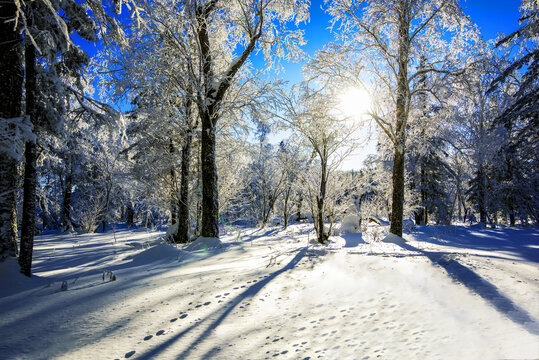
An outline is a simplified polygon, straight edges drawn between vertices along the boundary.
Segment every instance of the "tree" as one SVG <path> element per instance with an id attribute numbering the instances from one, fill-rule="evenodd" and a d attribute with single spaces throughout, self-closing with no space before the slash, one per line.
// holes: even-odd
<path id="1" fill-rule="evenodd" d="M 522 13 L 520 21 L 523 25 L 516 31 L 503 38 L 497 43 L 497 47 L 518 43 L 521 51 L 517 58 L 510 64 L 494 79 L 490 85 L 489 93 L 495 92 L 500 88 L 515 82 L 515 76 L 518 80 L 518 89 L 512 96 L 512 101 L 497 118 L 496 123 L 502 126 L 506 140 L 502 152 L 504 160 L 503 167 L 500 172 L 500 186 L 496 189 L 498 194 L 503 194 L 504 211 L 508 212 L 511 226 L 515 224 L 515 218 L 518 213 L 525 222 L 529 215 L 537 222 L 539 218 L 539 203 L 537 195 L 539 180 L 536 169 L 539 164 L 537 154 L 538 140 L 535 134 L 539 125 L 539 14 L 539 4 L 533 0 L 524 0 L 521 7 Z"/>
<path id="2" fill-rule="evenodd" d="M 307 189 L 310 195 L 317 238 L 320 243 L 326 243 L 332 234 L 334 217 L 333 211 L 328 211 L 332 203 L 336 201 L 335 196 L 330 196 L 331 190 L 342 191 L 341 187 L 335 186 L 337 169 L 341 163 L 350 153 L 355 145 L 353 138 L 354 128 L 345 117 L 339 115 L 336 105 L 337 95 L 328 87 L 317 90 L 311 88 L 310 84 L 306 82 L 291 90 L 289 94 L 283 93 L 278 100 L 277 105 L 281 108 L 274 113 L 290 126 L 306 143 L 312 150 L 318 162 L 311 169 L 307 183 L 313 184 Z M 329 227 L 324 226 L 327 217 L 330 222 Z"/>
<path id="3" fill-rule="evenodd" d="M 465 71 L 453 84 L 454 97 L 451 102 L 453 107 L 453 138 L 456 142 L 452 145 L 459 151 L 464 153 L 472 167 L 467 191 L 468 197 L 479 214 L 479 221 L 485 225 L 487 221 L 493 225 L 493 217 L 498 207 L 498 201 L 494 192 L 495 178 L 494 174 L 498 157 L 496 155 L 503 143 L 503 137 L 494 121 L 511 100 L 509 95 L 512 90 L 508 87 L 502 91 L 487 92 L 489 85 L 500 69 L 500 60 L 495 57 L 488 48 L 488 43 L 481 46 L 487 49 L 477 53 L 470 61 Z"/>
<path id="4" fill-rule="evenodd" d="M 20 128 L 28 128 L 28 124 L 22 123 L 21 110 L 23 74 L 22 55 L 22 44 L 20 40 L 19 29 L 16 22 L 17 14 L 16 2 L 14 0 L 3 3 L 0 7 L 0 81 L 2 85 L 0 89 L 0 137 L 0 262 L 9 257 L 17 256 L 17 209 L 16 205 L 17 183 L 17 164 L 20 159 L 21 148 Z"/>
<path id="5" fill-rule="evenodd" d="M 393 158 L 391 232 L 401 236 L 404 205 L 404 174 L 408 121 L 413 98 L 419 93 L 428 90 L 418 88 L 420 77 L 454 72 L 469 41 L 474 39 L 475 33 L 468 19 L 462 11 L 456 0 L 398 0 L 386 1 L 379 0 L 369 1 L 336 0 L 328 2 L 328 11 L 333 17 L 333 27 L 337 29 L 342 46 L 338 46 L 339 51 L 363 65 L 349 68 L 365 68 L 381 85 L 388 89 L 387 93 L 391 98 L 391 108 L 370 114 L 392 142 L 394 154 Z"/>
<path id="6" fill-rule="evenodd" d="M 286 24 L 293 21 L 298 22 L 306 20 L 308 16 L 307 7 L 309 2 L 302 0 L 247 0 L 223 1 L 214 0 L 210 1 L 178 3 L 177 8 L 169 9 L 164 14 L 167 18 L 171 13 L 177 16 L 177 24 L 182 24 L 178 30 L 169 26 L 163 33 L 163 38 L 170 40 L 181 55 L 177 57 L 187 60 L 188 65 L 186 77 L 195 94 L 193 99 L 198 110 L 201 124 L 202 219 L 201 235 L 207 237 L 218 237 L 218 178 L 216 162 L 216 135 L 218 122 L 223 113 L 226 96 L 232 86 L 238 79 L 238 74 L 253 52 L 261 48 L 269 61 L 273 56 L 297 58 L 297 46 L 302 43 L 301 32 L 285 31 Z M 190 44 L 196 44 L 193 50 Z"/>

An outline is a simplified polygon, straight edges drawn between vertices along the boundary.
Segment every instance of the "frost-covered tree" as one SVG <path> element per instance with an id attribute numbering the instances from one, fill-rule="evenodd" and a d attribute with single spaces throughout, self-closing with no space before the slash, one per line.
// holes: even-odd
<path id="1" fill-rule="evenodd" d="M 503 163 L 498 170 L 498 181 L 495 192 L 502 195 L 503 211 L 508 214 L 510 224 L 514 226 L 517 213 L 525 222 L 529 215 L 537 222 L 539 214 L 539 203 L 537 193 L 539 185 L 539 178 L 536 170 L 539 165 L 537 150 L 539 144 L 536 134 L 539 122 L 539 4 L 535 0 L 524 0 L 522 4 L 521 28 L 502 39 L 498 42 L 497 46 L 506 45 L 517 43 L 520 49 L 519 55 L 509 66 L 505 66 L 500 75 L 493 80 L 489 91 L 494 92 L 512 83 L 519 88 L 512 96 L 512 101 L 499 116 L 495 124 L 501 126 L 505 140 L 500 153 Z"/>
<path id="2" fill-rule="evenodd" d="M 475 37 L 475 31 L 456 0 L 393 0 L 389 1 L 375 0 L 336 0 L 328 2 L 328 11 L 333 18 L 333 27 L 337 32 L 341 45 L 339 52 L 346 55 L 351 61 L 359 64 L 347 68 L 365 69 L 387 89 L 385 93 L 390 96 L 391 107 L 371 114 L 379 126 L 392 142 L 394 151 L 391 223 L 391 233 L 402 235 L 402 223 L 404 206 L 404 175 L 408 125 L 410 111 L 413 104 L 412 99 L 421 91 L 416 87 L 421 77 L 434 74 L 451 73 L 455 70 L 469 41 Z"/>
<path id="3" fill-rule="evenodd" d="M 262 227 L 266 226 L 274 212 L 278 200 L 285 189 L 288 174 L 287 169 L 280 161 L 280 147 L 276 147 L 261 140 L 259 145 L 254 146 L 258 149 L 252 151 L 254 156 L 252 161 L 247 168 L 248 174 L 248 191 L 251 205 L 254 210 L 256 217 L 260 222 Z"/>
<path id="4" fill-rule="evenodd" d="M 300 140 L 293 136 L 286 141 L 282 141 L 279 145 L 278 160 L 284 176 L 284 188 L 280 199 L 277 204 L 277 208 L 283 216 L 283 226 L 285 230 L 288 226 L 293 205 L 295 204 L 299 197 L 300 190 L 300 181 L 302 172 L 307 161 L 305 153 L 299 144 L 295 144 Z M 295 216 L 297 220 L 301 217 L 301 210 L 299 216 Z"/>
<path id="5" fill-rule="evenodd" d="M 9 14 L 1 19 L 6 35 L 11 37 L 8 54 L 13 55 L 24 56 L 25 70 L 25 113 L 32 126 L 35 135 L 44 129 L 53 128 L 62 117 L 56 113 L 62 107 L 60 103 L 50 102 L 50 97 L 56 97 L 55 92 L 60 88 L 58 79 L 62 72 L 70 72 L 70 76 L 76 76 L 77 70 L 85 60 L 83 53 L 73 45 L 69 36 L 70 32 L 77 31 L 79 35 L 89 40 L 95 40 L 95 33 L 93 23 L 80 4 L 71 1 L 59 2 L 40 1 L 32 2 L 16 2 L 1 7 Z M 20 254 L 19 261 L 23 273 L 30 277 L 31 269 L 33 239 L 35 228 L 35 196 L 37 180 L 36 163 L 36 136 L 26 139 L 25 146 L 24 190 Z M 8 79 L 7 84 L 14 86 L 6 90 L 13 93 L 9 98 L 23 101 L 21 96 L 23 89 L 21 84 Z M 6 73 L 10 79 L 9 72 L 16 73 L 21 61 L 15 62 L 10 57 L 5 65 L 14 67 Z M 15 50 L 24 42 L 24 54 Z M 58 97 L 62 99 L 61 90 Z M 52 88 L 54 92 L 46 92 Z M 14 191 L 10 188 L 8 194 Z"/>
<path id="6" fill-rule="evenodd" d="M 437 88 L 428 82 L 434 80 L 444 84 L 451 81 L 445 77 L 439 80 L 435 77 L 428 79 L 424 76 L 419 79 L 417 89 L 425 89 L 413 99 L 415 103 L 410 112 L 408 124 L 408 138 L 406 162 L 406 172 L 408 187 L 413 199 L 413 212 L 416 224 L 427 225 L 430 216 L 434 215 L 437 223 L 450 223 L 450 217 L 449 180 L 452 175 L 452 171 L 449 163 L 448 144 L 444 141 L 451 135 L 449 131 L 451 127 L 451 111 L 443 106 L 449 99 L 451 92 L 446 89 L 437 89 L 435 97 L 429 97 L 429 91 Z"/>
<path id="7" fill-rule="evenodd" d="M 223 118 L 232 119 L 238 107 L 238 99 L 253 78 L 248 61 L 250 55 L 261 50 L 270 64 L 279 58 L 296 59 L 299 53 L 299 45 L 303 42 L 301 32 L 286 30 L 287 25 L 292 22 L 297 24 L 308 18 L 308 2 L 301 0 L 240 0 L 230 1 L 211 0 L 207 1 L 183 1 L 172 3 L 157 1 L 137 1 L 137 6 L 144 10 L 140 18 L 144 26 L 132 31 L 137 44 L 133 50 L 134 57 L 147 65 L 149 57 L 153 66 L 147 67 L 149 74 L 140 73 L 140 77 L 147 85 L 155 83 L 168 106 L 174 106 L 171 99 L 175 98 L 178 104 L 189 100 L 197 110 L 200 127 L 200 163 L 202 191 L 202 211 L 201 236 L 218 237 L 219 190 L 221 186 L 217 176 L 218 148 L 217 133 L 223 130 Z"/>
<path id="8" fill-rule="evenodd" d="M 487 50 L 476 54 L 464 72 L 452 86 L 456 95 L 450 102 L 450 106 L 454 107 L 454 146 L 465 154 L 472 165 L 472 172 L 467 192 L 469 198 L 479 215 L 479 222 L 486 224 L 487 220 L 493 225 L 493 217 L 498 207 L 498 200 L 494 191 L 495 180 L 494 176 L 497 166 L 496 155 L 503 144 L 503 135 L 494 122 L 509 102 L 511 87 L 507 87 L 504 91 L 487 92 L 491 82 L 497 75 L 500 68 L 500 60 Z"/>
<path id="9" fill-rule="evenodd" d="M 0 262 L 9 256 L 17 256 L 17 205 L 16 201 L 17 187 L 17 164 L 21 159 L 22 145 L 27 139 L 20 134 L 29 132 L 28 122 L 23 123 L 22 113 L 23 49 L 19 33 L 19 27 L 15 25 L 18 12 L 17 1 L 5 1 L 0 7 L 0 82 L 3 86 L 0 86 L 0 122 Z"/>
<path id="10" fill-rule="evenodd" d="M 339 195 L 339 191 L 345 191 L 335 182 L 338 180 L 337 171 L 341 163 L 350 153 L 356 144 L 353 138 L 355 128 L 346 117 L 340 116 L 336 105 L 337 97 L 330 87 L 319 89 L 312 88 L 309 83 L 305 82 L 295 87 L 287 94 L 280 95 L 278 103 L 279 109 L 276 113 L 294 131 L 302 138 L 307 146 L 311 149 L 316 160 L 310 167 L 309 172 L 304 175 L 306 179 L 307 191 L 311 200 L 311 208 L 313 215 L 317 238 L 320 243 L 326 243 L 332 234 L 335 217 L 334 205 Z M 328 228 L 325 224 L 326 218 L 330 223 Z"/>
<path id="11" fill-rule="evenodd" d="M 33 136 L 17 138 L 25 143 L 24 189 L 23 208 L 21 227 L 21 247 L 19 257 L 22 272 L 30 277 L 34 231 L 35 233 L 35 197 L 37 182 L 36 161 L 37 157 L 36 148 L 41 134 L 45 131 L 55 130 L 62 119 L 66 94 L 77 88 L 68 81 L 66 86 L 66 79 L 79 77 L 81 69 L 88 59 L 85 53 L 74 45 L 71 37 L 75 32 L 85 40 L 96 41 L 100 28 L 103 35 L 109 29 L 107 37 L 120 39 L 119 25 L 107 14 L 103 2 L 90 0 L 83 3 L 69 0 L 61 1 L 40 0 L 38 1 L 9 1 L 5 7 L 2 3 L 2 33 L 9 42 L 1 41 L 2 46 L 6 46 L 7 56 L 5 64 L 8 71 L 2 71 L 2 82 L 13 86 L 5 89 L 11 93 L 10 98 L 22 101 L 23 88 L 20 83 L 23 58 L 25 65 L 25 113 L 33 128 Z M 12 122 L 12 132 L 18 125 Z M 13 189 L 7 189 L 7 195 L 13 193 Z M 14 80 L 17 73 L 19 77 L 18 83 Z M 15 54 L 21 58 L 15 61 Z M 13 178 L 9 172 L 7 179 Z M 12 215 L 13 223 L 17 222 Z M 24 53 L 20 50 L 24 45 Z"/>
<path id="12" fill-rule="evenodd" d="M 224 110 L 224 102 L 231 87 L 238 82 L 238 74 L 246 69 L 244 66 L 252 53 L 261 49 L 270 63 L 275 57 L 297 58 L 298 45 L 302 43 L 301 32 L 286 30 L 286 25 L 291 22 L 297 23 L 308 19 L 308 2 L 301 0 L 243 0 L 227 1 L 212 0 L 206 1 L 180 2 L 172 4 L 153 2 L 146 2 L 147 13 L 156 19 L 156 28 L 160 28 L 162 39 L 171 43 L 178 59 L 183 59 L 187 64 L 187 73 L 178 75 L 187 77 L 186 83 L 193 88 L 194 99 L 201 122 L 202 221 L 201 236 L 218 237 L 218 183 L 216 155 L 216 136 L 219 120 Z M 174 24 L 164 20 L 174 18 Z"/>

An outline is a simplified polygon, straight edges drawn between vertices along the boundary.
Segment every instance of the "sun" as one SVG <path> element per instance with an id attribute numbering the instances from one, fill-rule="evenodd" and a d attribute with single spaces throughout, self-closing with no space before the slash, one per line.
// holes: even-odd
<path id="1" fill-rule="evenodd" d="M 364 89 L 355 87 L 351 87 L 339 96 L 339 107 L 345 116 L 360 119 L 365 117 L 371 109 L 372 104 L 370 94 Z"/>

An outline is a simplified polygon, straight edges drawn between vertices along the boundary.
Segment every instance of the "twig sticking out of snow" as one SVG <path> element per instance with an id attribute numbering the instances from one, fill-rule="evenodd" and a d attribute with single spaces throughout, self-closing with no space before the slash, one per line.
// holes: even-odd
<path id="1" fill-rule="evenodd" d="M 105 280 L 108 276 L 108 280 L 111 281 L 115 281 L 116 279 L 116 278 L 115 274 L 111 273 L 113 272 L 108 270 L 103 270 L 102 279 L 102 281 L 106 281 Z"/>

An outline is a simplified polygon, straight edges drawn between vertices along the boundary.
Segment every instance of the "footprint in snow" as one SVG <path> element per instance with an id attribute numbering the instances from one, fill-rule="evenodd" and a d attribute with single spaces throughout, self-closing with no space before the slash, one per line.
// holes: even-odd
<path id="1" fill-rule="evenodd" d="M 206 302 L 202 305 L 207 306 L 212 303 L 209 301 L 208 301 Z"/>
<path id="2" fill-rule="evenodd" d="M 137 352 L 135 351 L 130 351 L 125 354 L 125 358 L 129 358 L 135 354 Z"/>
<path id="3" fill-rule="evenodd" d="M 187 317 L 189 315 L 185 313 L 183 314 L 182 314 L 178 317 L 181 319 L 183 319 Z"/>
<path id="4" fill-rule="evenodd" d="M 164 334 L 165 332 L 165 330 L 158 330 L 160 331 L 156 332 L 156 335 L 159 336 Z"/>
<path id="5" fill-rule="evenodd" d="M 153 338 L 153 335 L 149 335 L 143 338 L 145 339 L 142 340 L 146 341 L 151 340 L 149 339 Z"/>

